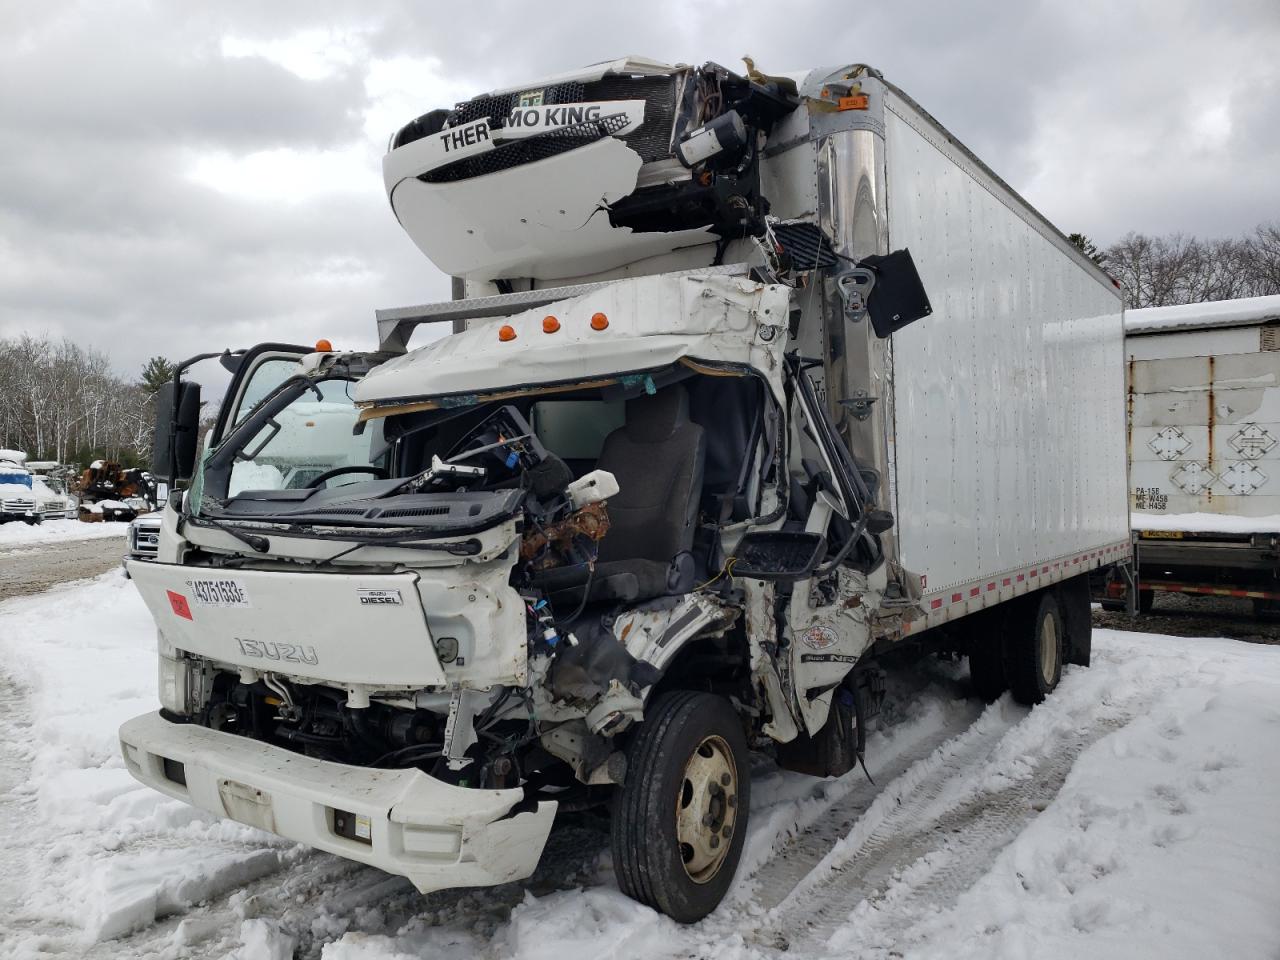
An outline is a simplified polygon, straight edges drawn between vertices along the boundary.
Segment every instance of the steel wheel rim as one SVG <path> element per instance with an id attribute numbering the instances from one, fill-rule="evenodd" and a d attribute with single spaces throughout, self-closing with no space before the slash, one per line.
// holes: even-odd
<path id="1" fill-rule="evenodd" d="M 1041 634 L 1040 667 L 1043 681 L 1046 687 L 1053 683 L 1056 666 L 1058 648 L 1055 619 L 1049 614 L 1042 624 Z"/>
<path id="2" fill-rule="evenodd" d="M 686 874 L 694 883 L 705 884 L 716 876 L 726 860 L 736 826 L 738 787 L 738 774 L 732 751 L 723 737 L 712 735 L 702 739 L 689 756 L 682 775 L 676 800 L 676 837 L 678 849 Z"/>

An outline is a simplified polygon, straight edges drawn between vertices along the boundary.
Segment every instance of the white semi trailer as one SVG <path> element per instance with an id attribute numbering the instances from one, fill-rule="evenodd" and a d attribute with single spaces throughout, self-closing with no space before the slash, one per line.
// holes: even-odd
<path id="1" fill-rule="evenodd" d="M 904 645 L 967 652 L 978 693 L 1036 703 L 1057 685 L 1064 662 L 1089 662 L 1088 573 L 1127 558 L 1121 306 L 1117 287 L 1063 236 L 903 93 L 861 64 L 780 77 L 629 59 L 506 89 L 418 118 L 395 135 L 384 165 L 390 204 L 415 243 L 454 279 L 459 300 L 378 312 L 381 349 L 367 354 L 269 344 L 222 358 L 235 375 L 198 467 L 193 443 L 198 387 L 178 380 L 161 395 L 158 462 L 192 486 L 169 498 L 157 561 L 128 566 L 159 627 L 161 710 L 127 722 L 120 732 L 127 767 L 146 784 L 204 808 L 408 877 L 422 890 L 510 881 L 533 871 L 558 808 L 601 802 L 612 806 L 614 867 L 626 893 L 687 922 L 715 908 L 733 878 L 750 812 L 749 750 L 769 750 L 782 766 L 823 777 L 852 769 L 883 691 L 877 658 Z M 347 401 L 351 445 L 335 446 L 306 411 Z M 307 475 L 263 470 L 276 448 L 308 466 Z M 412 332 L 429 322 L 453 333 L 410 349 Z"/>
<path id="2" fill-rule="evenodd" d="M 1280 295 L 1133 310 L 1125 315 L 1129 422 L 1130 496 L 1135 534 L 1139 609 L 1149 611 L 1158 592 L 1250 598 L 1258 615 L 1280 613 Z M 1107 603 L 1118 606 L 1119 583 Z"/>

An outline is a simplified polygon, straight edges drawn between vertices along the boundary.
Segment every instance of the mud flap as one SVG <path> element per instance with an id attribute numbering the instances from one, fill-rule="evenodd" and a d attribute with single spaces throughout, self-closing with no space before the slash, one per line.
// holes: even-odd
<path id="1" fill-rule="evenodd" d="M 1059 606 L 1063 621 L 1066 643 L 1064 659 L 1066 663 L 1088 667 L 1090 663 L 1092 626 L 1091 599 L 1087 574 L 1062 582 L 1057 589 Z"/>

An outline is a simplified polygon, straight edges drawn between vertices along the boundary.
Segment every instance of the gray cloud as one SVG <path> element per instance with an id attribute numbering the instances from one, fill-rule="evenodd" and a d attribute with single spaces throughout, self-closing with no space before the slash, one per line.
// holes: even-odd
<path id="1" fill-rule="evenodd" d="M 449 285 L 400 232 L 383 195 L 375 161 L 389 130 L 366 131 L 367 118 L 380 107 L 367 83 L 371 61 L 433 58 L 441 83 L 402 93 L 400 122 L 466 94 L 630 53 L 695 63 L 711 58 L 732 67 L 748 52 L 768 72 L 866 60 L 903 87 L 1065 230 L 1083 230 L 1105 244 L 1131 229 L 1227 235 L 1280 216 L 1280 7 L 1271 0 L 1113 4 L 985 0 L 842 7 L 809 0 L 787 4 L 661 1 L 638 7 L 569 1 L 533 14 L 527 3 L 498 2 L 451 6 L 387 0 L 365 3 L 231 0 L 206 6 L 138 2 L 29 5 L 9 9 L 0 46 L 0 268 L 0 335 L 23 331 L 71 336 L 107 351 L 127 373 L 153 352 L 174 357 L 271 338 L 369 345 L 373 308 L 444 298 Z M 273 55 L 223 56 L 224 37 L 270 46 L 310 32 L 326 35 L 337 51 L 327 70 L 292 72 Z M 278 174 L 279 196 L 236 188 L 254 172 L 236 163 L 262 151 L 297 151 L 298 179 Z M 217 190 L 193 173 L 201 159 L 225 164 Z M 311 157 L 346 157 L 346 161 L 302 169 Z M 343 182 L 316 183 L 318 168 Z"/>

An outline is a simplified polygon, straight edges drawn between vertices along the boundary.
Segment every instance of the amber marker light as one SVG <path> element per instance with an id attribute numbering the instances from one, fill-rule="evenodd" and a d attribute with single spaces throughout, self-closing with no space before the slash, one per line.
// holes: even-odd
<path id="1" fill-rule="evenodd" d="M 319 339 L 315 345 L 316 352 L 333 352 L 333 347 L 331 343 L 328 339 Z"/>
<path id="2" fill-rule="evenodd" d="M 559 331 L 561 325 L 558 319 L 554 316 L 545 316 L 542 322 L 542 328 L 544 332 L 550 334 Z"/>
<path id="3" fill-rule="evenodd" d="M 498 337 L 501 342 L 508 342 L 516 339 L 516 332 L 511 325 L 503 325 L 499 328 Z"/>
<path id="4" fill-rule="evenodd" d="M 590 321 L 590 325 L 593 330 L 600 331 L 604 330 L 610 325 L 607 317 L 603 312 L 598 312 L 593 314 Z"/>

